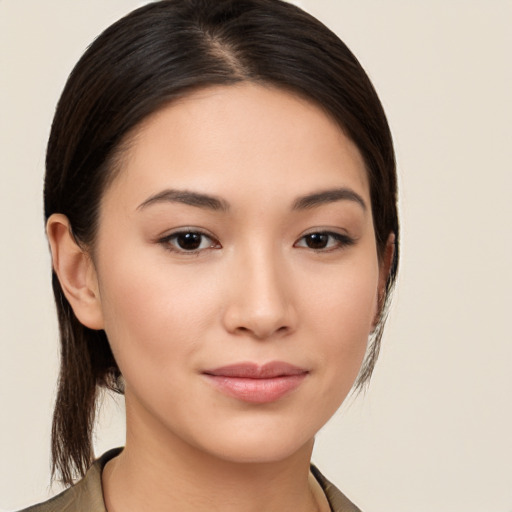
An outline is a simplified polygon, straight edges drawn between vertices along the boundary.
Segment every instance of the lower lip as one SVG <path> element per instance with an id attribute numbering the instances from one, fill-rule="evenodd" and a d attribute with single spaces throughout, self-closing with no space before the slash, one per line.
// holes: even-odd
<path id="1" fill-rule="evenodd" d="M 290 393 L 300 386 L 308 373 L 302 373 L 296 375 L 282 376 L 271 378 L 249 378 L 231 377 L 211 375 L 205 375 L 212 384 L 218 389 L 225 394 L 243 401 L 253 403 L 268 403 L 276 401 Z"/>

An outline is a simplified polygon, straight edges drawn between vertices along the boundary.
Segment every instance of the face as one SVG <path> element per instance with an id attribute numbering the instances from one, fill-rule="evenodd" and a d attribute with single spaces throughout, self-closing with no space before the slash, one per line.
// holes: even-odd
<path id="1" fill-rule="evenodd" d="M 357 376 L 376 315 L 380 276 L 365 165 L 356 147 L 320 108 L 288 92 L 256 85 L 244 84 L 201 90 L 161 110 L 139 128 L 123 160 L 122 169 L 103 197 L 94 261 L 102 322 L 125 380 L 129 437 L 138 429 L 170 445 L 188 446 L 205 454 L 231 461 L 271 461 L 286 458 L 308 443 L 342 403 Z"/>

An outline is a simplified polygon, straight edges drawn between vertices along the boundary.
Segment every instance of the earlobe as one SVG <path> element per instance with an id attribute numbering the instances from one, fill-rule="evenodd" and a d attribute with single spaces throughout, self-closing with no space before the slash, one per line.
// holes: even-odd
<path id="1" fill-rule="evenodd" d="M 72 233 L 69 221 L 65 215 L 59 214 L 53 214 L 47 221 L 47 234 L 51 249 L 53 268 L 58 278 L 63 291 L 79 321 L 87 327 L 96 330 L 103 329 L 103 319 L 96 271 L 89 254 L 78 245 Z"/>

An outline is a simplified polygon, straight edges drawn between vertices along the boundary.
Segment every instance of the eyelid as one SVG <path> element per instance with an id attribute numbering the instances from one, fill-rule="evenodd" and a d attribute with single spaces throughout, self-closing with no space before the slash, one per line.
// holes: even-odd
<path id="1" fill-rule="evenodd" d="M 221 248 L 221 245 L 217 238 L 212 234 L 201 228 L 187 226 L 183 226 L 174 229 L 162 236 L 158 237 L 156 242 L 163 246 L 168 251 L 181 255 L 197 255 L 204 251 Z M 198 234 L 210 240 L 212 243 L 209 247 L 190 250 L 181 249 L 171 244 L 170 241 L 182 234 L 186 234 L 188 233 L 193 233 Z"/>
<path id="2" fill-rule="evenodd" d="M 341 233 L 328 228 L 314 228 L 301 235 L 295 243 L 293 247 L 308 249 L 317 252 L 330 252 L 343 249 L 351 246 L 356 243 L 357 239 L 345 233 Z M 303 241 L 308 236 L 316 234 L 321 235 L 326 235 L 337 241 L 337 244 L 333 247 L 317 248 L 319 249 L 312 248 L 305 245 L 299 245 L 299 242 Z"/>

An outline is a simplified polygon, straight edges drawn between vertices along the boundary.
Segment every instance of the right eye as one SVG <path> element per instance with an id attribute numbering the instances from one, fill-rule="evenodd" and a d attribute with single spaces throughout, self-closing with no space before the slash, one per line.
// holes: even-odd
<path id="1" fill-rule="evenodd" d="M 219 242 L 202 232 L 191 230 L 185 230 L 181 231 L 175 232 L 160 240 L 160 243 L 164 245 L 170 251 L 182 253 L 189 253 L 193 254 L 208 249 L 215 248 L 219 248 L 220 246 Z"/>

